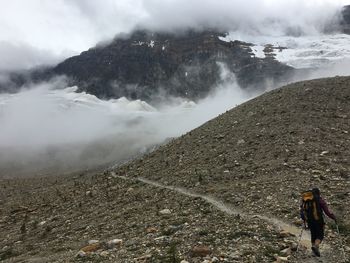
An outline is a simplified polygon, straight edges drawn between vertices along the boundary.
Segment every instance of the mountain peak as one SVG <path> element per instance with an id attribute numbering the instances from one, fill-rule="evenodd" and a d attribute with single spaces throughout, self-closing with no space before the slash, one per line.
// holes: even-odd
<path id="1" fill-rule="evenodd" d="M 238 83 L 244 88 L 265 89 L 264 80 L 271 79 L 278 82 L 292 72 L 292 68 L 282 64 L 272 58 L 261 59 L 254 56 L 249 43 L 234 41 L 223 41 L 219 38 L 226 36 L 223 32 L 211 30 L 203 31 L 188 31 L 175 34 L 139 30 L 129 35 L 121 35 L 117 37 L 110 43 L 98 46 L 66 60 L 51 70 L 50 75 L 67 75 L 70 79 L 70 84 L 79 86 L 79 90 L 88 92 L 102 98 L 112 98 L 124 96 L 133 99 L 153 100 L 161 89 L 168 95 L 188 98 L 195 100 L 206 96 L 213 88 L 222 82 L 220 63 L 226 64 L 229 71 L 236 74 Z"/>

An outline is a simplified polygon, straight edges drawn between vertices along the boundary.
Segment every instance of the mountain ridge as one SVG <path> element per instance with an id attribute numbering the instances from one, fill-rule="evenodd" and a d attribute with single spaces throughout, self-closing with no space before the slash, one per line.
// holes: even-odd
<path id="1" fill-rule="evenodd" d="M 12 74 L 11 79 L 15 85 L 20 86 L 28 82 L 28 78 L 34 82 L 47 81 L 54 77 L 63 75 L 67 77 L 69 87 L 77 85 L 80 91 L 84 91 L 104 99 L 124 97 L 131 99 L 140 99 L 148 101 L 156 100 L 158 95 L 181 97 L 196 100 L 206 97 L 213 89 L 222 83 L 222 69 L 218 63 L 224 64 L 230 72 L 234 73 L 240 86 L 245 89 L 250 89 L 254 91 L 262 91 L 274 85 L 287 82 L 295 73 L 294 69 L 275 60 L 272 55 L 265 58 L 258 58 L 252 53 L 251 44 L 238 41 L 225 42 L 219 39 L 226 34 L 219 31 L 186 31 L 181 34 L 167 33 L 157 33 L 143 30 L 134 32 L 128 35 L 120 35 L 110 42 L 102 44 L 83 52 L 79 55 L 69 58 L 54 67 L 33 71 L 27 74 Z"/>
<path id="2" fill-rule="evenodd" d="M 127 38 L 117 38 L 111 43 L 101 48 L 97 47 L 84 52 L 79 56 L 71 58 L 53 68 L 55 74 L 63 74 L 74 79 L 71 85 L 78 85 L 80 90 L 105 98 L 124 96 L 131 99 L 142 99 L 148 101 L 152 100 L 157 94 L 159 89 L 171 96 L 183 97 L 195 100 L 206 96 L 216 86 L 221 83 L 220 67 L 216 64 L 219 62 L 224 63 L 231 72 L 235 73 L 238 83 L 244 88 L 248 88 L 264 90 L 264 83 L 267 78 L 277 82 L 287 78 L 293 73 L 293 69 L 270 58 L 262 59 L 254 57 L 250 48 L 251 44 L 238 41 L 228 42 L 222 41 L 218 38 L 226 34 L 216 31 L 205 31 L 201 32 L 191 31 L 178 35 L 166 33 L 156 33 L 145 31 L 136 31 Z M 85 65 L 85 71 L 81 73 L 82 65 Z"/>

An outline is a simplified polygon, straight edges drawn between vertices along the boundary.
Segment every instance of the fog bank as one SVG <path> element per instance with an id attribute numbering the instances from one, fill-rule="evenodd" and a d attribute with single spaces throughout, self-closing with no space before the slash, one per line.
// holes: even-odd
<path id="1" fill-rule="evenodd" d="M 179 98 L 164 98 L 164 103 L 156 109 L 145 102 L 139 101 L 130 101 L 125 98 L 106 101 L 99 100 L 95 96 L 83 93 L 75 93 L 76 87 L 57 89 L 62 83 L 45 83 L 16 94 L 0 95 L 0 121 L 2 129 L 0 129 L 0 174 L 9 177 L 23 175 L 62 173 L 80 170 L 92 169 L 101 165 L 110 165 L 119 163 L 150 150 L 153 146 L 161 143 L 170 138 L 176 137 L 198 126 L 221 113 L 253 96 L 240 89 L 236 83 L 233 74 L 223 70 L 223 81 L 221 86 L 216 88 L 211 95 L 197 103 Z"/>

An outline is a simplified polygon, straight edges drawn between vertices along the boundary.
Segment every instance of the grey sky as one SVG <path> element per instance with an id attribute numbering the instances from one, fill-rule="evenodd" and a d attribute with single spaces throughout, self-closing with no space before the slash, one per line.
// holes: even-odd
<path id="1" fill-rule="evenodd" d="M 251 30 L 252 25 L 263 25 L 263 21 L 271 18 L 281 20 L 284 26 L 299 25 L 311 31 L 321 23 L 336 8 L 350 1 L 344 0 L 253 0 L 246 1 L 240 0 L 101 0 L 0 0 L 0 70 L 8 69 L 25 68 L 45 63 L 55 63 L 61 59 L 85 50 L 103 40 L 112 38 L 117 33 L 130 31 L 137 25 L 159 30 L 175 30 L 187 27 L 219 27 L 232 28 L 236 27 Z M 274 32 L 278 32 L 278 28 L 273 28 Z"/>

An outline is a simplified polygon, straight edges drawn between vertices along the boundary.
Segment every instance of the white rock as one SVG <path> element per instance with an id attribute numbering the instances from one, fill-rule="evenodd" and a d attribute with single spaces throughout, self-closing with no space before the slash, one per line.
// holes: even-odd
<path id="1" fill-rule="evenodd" d="M 163 215 L 167 215 L 171 214 L 171 210 L 169 209 L 164 209 L 158 212 Z"/>
<path id="2" fill-rule="evenodd" d="M 237 144 L 240 145 L 245 143 L 245 140 L 243 139 L 241 139 L 237 141 Z"/>
<path id="3" fill-rule="evenodd" d="M 43 221 L 41 222 L 37 225 L 42 226 L 46 224 L 46 221 Z"/>
<path id="4" fill-rule="evenodd" d="M 330 233 L 327 235 L 331 238 L 336 238 L 337 237 L 334 233 Z"/>
<path id="5" fill-rule="evenodd" d="M 83 251 L 79 251 L 76 256 L 77 257 L 85 257 L 87 254 Z"/>
<path id="6" fill-rule="evenodd" d="M 229 256 L 231 259 L 236 260 L 240 260 L 242 256 L 239 252 L 233 252 L 235 253 L 231 253 Z"/>
<path id="7" fill-rule="evenodd" d="M 188 261 L 184 260 L 183 260 L 179 263 L 190 263 Z"/>
<path id="8" fill-rule="evenodd" d="M 282 254 L 280 255 L 287 256 L 291 255 L 291 249 L 289 248 L 287 248 L 285 249 L 280 252 Z"/>
<path id="9" fill-rule="evenodd" d="M 162 236 L 158 237 L 154 239 L 156 241 L 160 241 L 167 240 L 170 238 L 167 236 Z"/>
<path id="10" fill-rule="evenodd" d="M 4 246 L 2 249 L 2 251 L 5 251 L 10 248 L 8 246 Z"/>
<path id="11" fill-rule="evenodd" d="M 123 240 L 121 239 L 114 239 L 107 242 L 107 247 L 110 249 L 112 249 L 116 247 L 117 246 L 121 246 L 123 242 Z"/>
<path id="12" fill-rule="evenodd" d="M 99 240 L 89 240 L 88 243 L 90 245 L 94 244 L 99 243 Z"/>
<path id="13" fill-rule="evenodd" d="M 296 251 L 298 247 L 298 243 L 293 242 L 291 245 L 291 249 L 292 251 Z"/>
<path id="14" fill-rule="evenodd" d="M 279 263 L 288 262 L 289 261 L 289 257 L 277 257 L 275 263 Z"/>
<path id="15" fill-rule="evenodd" d="M 109 255 L 110 255 L 108 251 L 103 251 L 100 253 L 100 257 L 101 256 L 105 258 L 109 257 Z"/>

